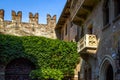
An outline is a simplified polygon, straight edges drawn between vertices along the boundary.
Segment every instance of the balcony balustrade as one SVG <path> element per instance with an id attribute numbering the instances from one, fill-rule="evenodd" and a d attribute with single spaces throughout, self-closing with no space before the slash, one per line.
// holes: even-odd
<path id="1" fill-rule="evenodd" d="M 82 37 L 78 43 L 78 52 L 81 53 L 95 54 L 96 52 L 97 47 L 98 45 L 96 36 L 91 34 L 86 34 L 83 38 Z"/>

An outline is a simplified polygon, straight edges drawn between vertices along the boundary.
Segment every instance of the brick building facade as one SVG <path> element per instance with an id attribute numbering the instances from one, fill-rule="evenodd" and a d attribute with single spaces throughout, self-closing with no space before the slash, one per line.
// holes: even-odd
<path id="1" fill-rule="evenodd" d="M 120 29 L 120 1 L 118 0 L 67 0 L 66 4 L 62 12 L 57 24 L 56 23 L 56 16 L 51 17 L 50 15 L 47 15 L 47 24 L 39 24 L 38 21 L 38 14 L 33 15 L 31 12 L 29 15 L 29 22 L 27 23 L 21 21 L 22 19 L 22 13 L 18 11 L 17 15 L 13 10 L 12 13 L 12 21 L 5 21 L 4 18 L 4 10 L 0 10 L 0 33 L 4 34 L 8 34 L 20 36 L 27 36 L 31 35 L 40 36 L 44 36 L 50 38 L 56 38 L 56 37 L 61 40 L 77 42 L 78 46 L 78 51 L 80 55 L 81 59 L 79 64 L 80 65 L 76 66 L 74 80 L 120 80 Z M 5 67 L 4 65 L 0 65 L 0 80 L 4 80 L 5 74 Z M 27 66 L 31 66 L 31 68 L 34 68 L 32 63 L 29 65 L 24 66 L 24 68 L 30 68 Z M 26 64 L 30 60 L 25 60 Z M 17 64 L 17 61 L 12 61 L 16 63 L 13 64 Z M 20 63 L 22 59 L 19 59 L 18 62 L 20 61 Z"/>
<path id="2" fill-rule="evenodd" d="M 76 80 L 120 80 L 120 34 L 120 9 L 120 1 L 118 0 L 67 0 L 67 2 L 59 19 L 57 25 L 55 29 L 56 29 L 57 37 L 62 40 L 69 41 L 74 41 L 78 43 L 78 51 L 82 59 L 80 62 L 80 71 L 78 72 L 78 76 Z"/>

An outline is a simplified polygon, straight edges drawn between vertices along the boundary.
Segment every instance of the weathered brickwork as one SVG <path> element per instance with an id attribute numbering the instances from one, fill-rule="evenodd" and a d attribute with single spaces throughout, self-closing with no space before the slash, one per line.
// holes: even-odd
<path id="1" fill-rule="evenodd" d="M 12 11 L 12 19 L 13 20 L 9 21 L 4 20 L 4 10 L 0 10 L 0 33 L 5 34 L 9 34 L 19 36 L 31 36 L 29 35 L 38 36 L 42 36 L 55 39 L 56 37 L 54 27 L 55 29 L 56 23 L 56 16 L 55 14 L 52 18 L 48 13 L 47 18 L 47 24 L 39 24 L 38 22 L 39 18 L 39 14 L 37 12 L 34 16 L 32 13 L 29 13 L 29 22 L 22 22 L 22 12 L 20 11 L 16 13 L 15 11 Z"/>
<path id="2" fill-rule="evenodd" d="M 56 38 L 57 34 L 57 38 L 66 41 L 73 41 L 78 43 L 78 51 L 80 55 L 81 59 L 79 64 L 76 66 L 75 73 L 73 80 L 120 80 L 120 26 L 120 9 L 119 11 L 120 6 L 119 5 L 120 1 L 118 0 L 67 0 L 66 4 L 60 17 L 56 26 L 56 16 L 51 17 L 50 15 L 47 15 L 47 24 L 40 24 L 38 23 L 39 15 L 37 12 L 34 16 L 31 12 L 29 15 L 29 22 L 27 23 L 22 22 L 22 12 L 19 11 L 17 14 L 15 11 L 12 11 L 12 20 L 10 21 L 5 21 L 4 18 L 4 10 L 0 10 L 0 33 L 21 36 L 28 36 L 32 35 L 39 36 L 44 36 L 50 38 Z M 1 72 L 0 75 L 0 80 L 4 80 L 4 67 L 0 67 Z M 97 44 L 97 47 L 92 45 Z M 85 36 L 85 35 L 89 35 L 90 36 Z"/>
<path id="3" fill-rule="evenodd" d="M 39 14 L 37 12 L 34 16 L 32 13 L 29 13 L 29 22 L 22 22 L 22 12 L 20 11 L 16 13 L 15 11 L 12 11 L 11 17 L 12 15 L 12 20 L 10 21 L 4 20 L 4 15 L 5 11 L 2 9 L 0 9 L 0 34 L 6 34 L 18 36 L 41 36 L 49 38 L 56 39 L 55 29 L 54 31 L 56 24 L 56 16 L 55 14 L 52 18 L 51 15 L 48 14 L 47 17 L 47 24 L 39 24 L 38 22 L 39 18 Z M 5 80 L 5 75 L 6 65 L 5 65 L 2 63 L 0 63 L 0 80 Z M 15 80 L 18 78 L 14 78 Z"/>
<path id="4" fill-rule="evenodd" d="M 80 63 L 80 73 L 77 75 L 79 75 L 78 80 L 120 80 L 120 34 L 120 19 L 119 0 L 72 0 L 70 1 L 68 0 L 66 4 L 67 5 L 71 6 L 69 7 L 64 7 L 63 13 L 58 22 L 56 27 L 56 31 L 60 31 L 58 32 L 62 34 L 62 32 L 66 33 L 68 36 L 67 38 L 65 34 L 61 36 L 60 35 L 57 37 L 62 37 L 61 40 L 71 41 L 73 40 L 77 42 L 78 44 L 78 51 L 82 59 Z M 63 19 L 63 18 L 66 14 L 65 10 L 66 11 L 69 9 L 69 10 L 70 15 L 66 18 L 68 19 Z M 87 38 L 85 35 L 89 35 L 96 36 L 96 40 L 92 37 Z M 93 44 L 97 43 L 97 46 L 88 46 L 91 44 L 90 39 L 93 40 L 92 43 Z M 66 22 L 69 22 L 69 25 L 68 23 L 66 27 Z M 67 26 L 68 30 L 66 30 L 65 26 L 66 28 Z M 97 41 L 97 42 L 93 42 L 95 41 Z M 64 22 L 63 24 L 61 23 Z"/>

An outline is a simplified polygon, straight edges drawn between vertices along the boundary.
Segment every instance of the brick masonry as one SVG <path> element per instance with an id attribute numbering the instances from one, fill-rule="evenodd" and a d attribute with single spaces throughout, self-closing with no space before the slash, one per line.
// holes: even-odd
<path id="1" fill-rule="evenodd" d="M 22 13 L 23 12 L 19 11 L 17 13 L 14 11 L 12 11 L 12 20 L 10 21 L 4 20 L 4 10 L 1 9 L 0 12 L 0 33 L 5 34 L 7 34 L 19 36 L 33 36 L 31 35 L 36 36 L 43 36 L 49 38 L 56 39 L 56 36 L 54 28 L 55 28 L 56 24 L 56 16 L 55 14 L 52 18 L 51 15 L 48 14 L 47 17 L 47 24 L 39 24 L 38 22 L 39 18 L 39 14 L 37 12 L 34 16 L 30 11 L 29 16 L 29 22 L 22 22 Z"/>

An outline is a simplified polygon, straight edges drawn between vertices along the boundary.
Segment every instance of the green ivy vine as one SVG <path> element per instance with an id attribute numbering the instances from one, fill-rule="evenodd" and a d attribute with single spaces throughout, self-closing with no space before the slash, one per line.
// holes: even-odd
<path id="1" fill-rule="evenodd" d="M 19 36 L 6 35 L 0 34 L 0 63 L 2 63 L 6 64 L 10 61 L 14 59 L 22 57 L 31 60 L 37 67 L 38 72 L 39 70 L 43 69 L 43 73 L 44 71 L 44 69 L 51 69 L 53 71 L 54 68 L 57 74 L 57 71 L 65 76 L 70 76 L 74 74 L 74 70 L 76 66 L 79 61 L 79 54 L 77 52 L 77 47 L 76 43 L 71 42 L 67 42 L 61 41 L 56 39 L 56 40 L 43 37 L 31 36 L 27 36 L 17 37 Z M 35 73 L 36 75 L 37 71 L 33 71 L 34 75 Z"/>

